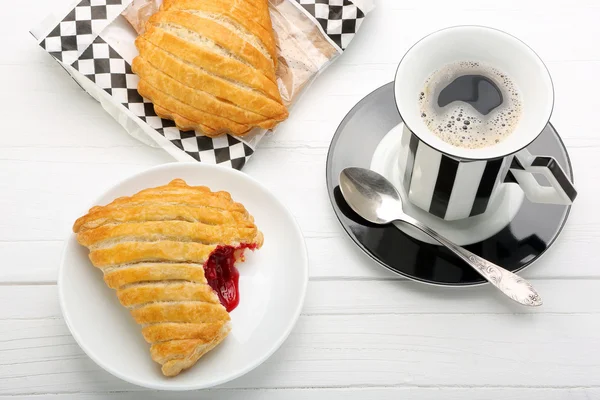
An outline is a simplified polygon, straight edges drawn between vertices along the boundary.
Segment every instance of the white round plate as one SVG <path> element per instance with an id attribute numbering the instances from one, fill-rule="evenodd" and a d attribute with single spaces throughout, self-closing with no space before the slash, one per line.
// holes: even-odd
<path id="1" fill-rule="evenodd" d="M 211 387 L 234 379 L 254 369 L 276 351 L 290 333 L 301 311 L 308 280 L 308 259 L 303 236 L 293 216 L 277 198 L 258 182 L 241 172 L 227 168 L 196 163 L 172 163 L 149 169 L 119 183 L 91 203 L 90 206 L 107 204 L 117 197 L 131 195 L 143 189 L 166 184 L 176 178 L 181 178 L 191 185 L 206 185 L 214 191 L 223 190 L 230 192 L 235 201 L 243 203 L 254 218 L 265 239 L 264 246 L 254 253 L 247 252 L 246 262 L 239 264 L 240 305 L 231 312 L 232 331 L 222 343 L 199 360 L 196 365 L 175 377 L 168 378 L 161 375 L 160 366 L 151 359 L 148 345 L 142 337 L 141 328 L 118 301 L 115 292 L 104 284 L 101 271 L 92 266 L 88 258 L 88 250 L 77 243 L 74 234 L 68 239 L 60 265 L 58 281 L 59 295 L 62 312 L 69 329 L 77 342 L 90 358 L 107 371 L 123 380 L 148 388 L 166 390 L 190 390 Z"/>

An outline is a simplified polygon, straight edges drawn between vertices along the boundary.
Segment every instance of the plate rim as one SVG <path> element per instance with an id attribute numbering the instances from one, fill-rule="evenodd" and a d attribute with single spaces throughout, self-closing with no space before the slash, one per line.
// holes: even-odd
<path id="1" fill-rule="evenodd" d="M 394 87 L 394 81 L 391 81 L 378 87 L 362 97 L 344 116 L 338 125 L 332 138 L 328 150 L 325 166 L 326 178 L 325 183 L 327 192 L 332 208 L 333 212 L 348 238 L 366 255 L 380 266 L 391 272 L 408 280 L 431 286 L 460 289 L 482 286 L 490 283 L 484 279 L 478 282 L 450 283 L 437 282 L 421 279 L 396 270 L 384 263 L 372 254 L 358 241 L 344 224 L 341 219 L 339 213 L 335 211 L 336 204 L 333 192 L 330 188 L 333 184 L 332 172 L 330 166 L 332 159 L 332 151 L 341 135 L 341 128 L 352 113 L 356 109 L 368 98 L 380 91 L 384 90 L 389 86 Z M 566 207 L 565 217 L 562 220 L 557 233 L 547 246 L 537 257 L 511 272 L 518 273 L 529 267 L 543 257 L 553 246 L 556 241 L 563 231 L 571 211 L 572 205 Z M 549 120 L 547 125 L 550 126 L 559 142 L 565 151 L 567 163 L 570 171 L 569 176 L 574 184 L 575 181 L 571 159 L 563 140 L 552 123 Z M 402 234 L 407 236 L 413 240 L 418 241 L 405 233 L 401 231 Z"/>
<path id="2" fill-rule="evenodd" d="M 201 384 L 166 384 L 162 381 L 152 382 L 141 381 L 118 373 L 102 362 L 84 345 L 81 337 L 73 327 L 67 313 L 62 284 L 67 254 L 67 248 L 76 240 L 73 231 L 69 234 L 64 243 L 58 270 L 57 285 L 60 309 L 63 319 L 76 343 L 90 359 L 108 373 L 124 381 L 138 386 L 156 390 L 177 391 L 186 391 L 204 389 L 220 385 L 238 378 L 257 368 L 273 355 L 287 339 L 296 325 L 304 305 L 310 274 L 310 267 L 308 251 L 303 233 L 298 222 L 289 208 L 270 190 L 256 179 L 238 170 L 211 164 L 205 164 L 197 162 L 171 162 L 148 168 L 119 180 L 112 185 L 102 189 L 99 195 L 95 196 L 95 200 L 92 206 L 109 191 L 139 177 L 139 176 L 157 171 L 179 167 L 218 170 L 238 176 L 257 186 L 273 198 L 291 218 L 295 232 L 301 239 L 299 243 L 302 256 L 300 262 L 303 267 L 304 277 L 301 283 L 301 293 L 292 316 L 280 337 L 262 356 L 258 358 L 247 367 L 227 377 Z M 154 362 L 150 357 L 149 362 Z"/>

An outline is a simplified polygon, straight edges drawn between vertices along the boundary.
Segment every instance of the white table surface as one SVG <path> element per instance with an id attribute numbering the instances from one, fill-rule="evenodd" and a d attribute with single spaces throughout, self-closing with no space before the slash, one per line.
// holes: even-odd
<path id="1" fill-rule="evenodd" d="M 276 134 L 264 141 L 244 171 L 263 182 L 289 206 L 303 229 L 311 262 L 311 274 L 306 303 L 296 328 L 281 349 L 259 368 L 239 379 L 209 391 L 170 394 L 148 391 L 118 380 L 94 364 L 75 343 L 62 319 L 58 305 L 56 279 L 61 249 L 77 213 L 103 190 L 127 175 L 173 160 L 163 151 L 145 146 L 128 136 L 32 39 L 27 31 L 62 0 L 30 0 L 23 2 L 0 0 L 3 18 L 0 27 L 0 113 L 2 125 L 0 144 L 0 398 L 103 399 L 204 399 L 208 398 L 283 399 L 317 398 L 322 399 L 600 399 L 600 264 L 596 252 L 600 244 L 598 160 L 600 149 L 597 94 L 600 90 L 600 4 L 597 0 L 381 0 L 346 53 L 314 83 Z M 548 64 L 556 87 L 556 106 L 552 119 L 570 151 L 580 195 L 560 238 L 542 259 L 523 273 L 544 296 L 544 307 L 532 310 L 511 304 L 488 286 L 455 290 L 430 287 L 402 279 L 382 269 L 359 251 L 345 234 L 332 211 L 325 187 L 325 161 L 329 142 L 340 120 L 357 101 L 379 86 L 392 80 L 397 62 L 410 45 L 429 32 L 449 25 L 473 23 L 505 29 L 531 45 Z"/>

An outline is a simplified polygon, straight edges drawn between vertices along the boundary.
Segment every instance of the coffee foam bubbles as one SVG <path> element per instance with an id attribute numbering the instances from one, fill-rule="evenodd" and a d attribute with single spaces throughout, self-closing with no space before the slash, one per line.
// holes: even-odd
<path id="1" fill-rule="evenodd" d="M 420 106 L 421 116 L 431 132 L 446 142 L 458 147 L 474 149 L 490 146 L 500 142 L 511 134 L 517 126 L 520 119 L 522 109 L 520 95 L 513 81 L 505 74 L 493 67 L 477 62 L 469 62 L 465 61 L 448 64 L 432 73 L 425 82 L 424 87 L 418 98 Z M 440 92 L 457 78 L 465 75 L 482 75 L 493 81 L 501 91 L 503 99 L 502 104 L 486 115 L 482 115 L 469 104 L 459 101 L 455 101 L 442 108 L 438 107 L 437 100 Z"/>

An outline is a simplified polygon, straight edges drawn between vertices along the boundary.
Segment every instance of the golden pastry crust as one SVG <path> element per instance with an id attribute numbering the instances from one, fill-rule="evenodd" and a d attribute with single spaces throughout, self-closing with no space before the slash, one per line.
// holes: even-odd
<path id="1" fill-rule="evenodd" d="M 229 320 L 229 316 L 227 312 L 220 303 L 211 303 L 191 301 L 172 302 L 150 303 L 131 310 L 131 314 L 138 324 L 147 324 L 169 322 L 194 322 L 198 323 L 207 322 L 215 322 Z"/>
<path id="2" fill-rule="evenodd" d="M 182 369 L 186 369 L 194 365 L 198 359 L 211 350 L 223 340 L 230 330 L 229 326 L 224 326 L 215 338 L 211 341 L 206 341 L 201 339 L 183 340 L 172 340 L 168 342 L 161 342 L 152 345 L 150 350 L 153 358 L 163 364 L 162 370 L 164 375 L 169 376 L 177 375 Z"/>
<path id="3" fill-rule="evenodd" d="M 269 11 L 267 2 L 255 1 L 241 1 L 225 3 L 221 0 L 163 0 L 164 10 L 187 10 L 200 8 L 202 11 L 210 15 L 218 15 L 224 18 L 231 20 L 230 23 L 238 24 L 237 29 L 243 28 L 245 35 L 252 34 L 257 35 L 259 42 L 257 45 L 268 52 L 272 60 L 277 60 L 277 53 Z"/>
<path id="4" fill-rule="evenodd" d="M 193 242 L 199 242 L 207 244 L 216 244 L 224 242 L 231 243 L 238 243 L 250 241 L 256 236 L 257 230 L 253 223 L 224 225 L 211 225 L 198 222 L 193 224 L 186 221 L 148 221 L 146 222 L 134 222 L 117 225 L 105 225 L 92 230 L 82 232 L 79 236 L 79 243 L 87 247 L 103 246 L 107 241 L 121 240 L 132 237 L 146 241 L 175 240 L 180 237 L 184 237 Z"/>
<path id="5" fill-rule="evenodd" d="M 221 77 L 226 80 L 233 81 L 237 81 L 241 84 L 252 88 L 257 91 L 266 95 L 276 101 L 279 99 L 280 95 L 277 85 L 258 70 L 249 67 L 242 61 L 233 58 L 225 59 L 219 54 L 207 48 L 196 46 L 193 52 L 188 51 L 188 45 L 187 41 L 152 25 L 148 25 L 148 29 L 143 36 L 139 36 L 136 40 L 136 45 L 142 53 L 142 48 L 146 49 L 152 46 L 159 48 L 169 48 L 168 54 L 175 57 L 183 62 L 195 65 L 202 65 L 207 72 Z"/>
<path id="6" fill-rule="evenodd" d="M 186 280 L 192 282 L 207 283 L 204 273 L 203 265 L 189 263 L 181 264 L 160 262 L 162 263 L 142 263 L 129 266 L 113 268 L 104 268 L 104 282 L 111 288 L 118 289 L 126 285 L 138 282 L 166 281 L 175 280 Z"/>
<path id="7" fill-rule="evenodd" d="M 138 48 L 142 56 L 135 59 L 136 70 L 140 73 L 146 73 L 146 80 L 151 86 L 163 88 L 175 98 L 187 104 L 203 104 L 203 110 L 209 113 L 217 115 L 223 111 L 228 119 L 241 124 L 272 125 L 276 123 L 269 115 L 280 114 L 285 110 L 283 106 L 261 92 L 256 90 L 233 86 L 229 81 L 202 70 L 198 70 L 188 62 L 168 54 L 162 54 L 159 48 L 138 37 Z"/>
<path id="8" fill-rule="evenodd" d="M 219 333 L 226 323 L 222 321 L 217 322 L 203 323 L 187 323 L 183 324 L 170 322 L 166 323 L 154 324 L 147 326 L 142 330 L 145 340 L 149 343 L 165 342 L 171 340 L 194 339 L 200 339 L 207 343 L 213 340 Z"/>
<path id="9" fill-rule="evenodd" d="M 161 261 L 165 260 L 179 262 L 190 262 L 203 264 L 208 258 L 211 253 L 216 249 L 217 245 L 205 245 L 201 243 L 168 241 L 148 242 L 127 241 L 125 242 L 116 244 L 106 248 L 102 248 L 90 251 L 89 258 L 96 267 L 107 267 L 119 265 L 153 261 Z"/>
<path id="10" fill-rule="evenodd" d="M 218 0 L 165 0 L 159 11 L 148 20 L 145 32 L 135 41 L 140 55 L 133 60 L 132 69 L 141 78 L 137 88 L 141 95 L 152 101 L 159 116 L 174 120 L 178 128 L 184 130 L 197 129 L 209 136 L 217 136 L 224 133 L 243 135 L 255 127 L 270 129 L 289 115 L 282 101 L 276 82 L 277 50 L 266 0 L 240 0 L 232 2 Z"/>
<path id="11" fill-rule="evenodd" d="M 143 190 L 132 196 L 119 198 L 105 206 L 96 206 L 76 221 L 73 227 L 79 243 L 90 249 L 89 257 L 94 266 L 102 270 L 106 284 L 117 291 L 118 298 L 122 305 L 128 308 L 135 321 L 142 326 L 144 338 L 151 344 L 150 352 L 153 360 L 161 364 L 163 375 L 172 376 L 191 366 L 204 354 L 220 343 L 231 329 L 229 315 L 205 276 L 204 265 L 216 249 L 224 246 L 231 247 L 236 260 L 243 259 L 243 247 L 260 248 L 264 238 L 254 223 L 253 218 L 241 203 L 235 203 L 228 192 L 213 192 L 205 186 L 190 187 L 183 180 L 177 179 L 167 185 Z"/>
<path id="12" fill-rule="evenodd" d="M 105 206 L 91 208 L 87 214 L 77 219 L 72 230 L 77 233 L 109 224 L 152 221 L 182 220 L 189 222 L 200 222 L 212 225 L 239 224 L 249 223 L 253 225 L 253 220 L 242 204 L 233 202 L 228 192 L 212 192 L 205 186 L 190 187 L 183 180 L 177 179 L 167 185 L 141 191 L 132 197 L 122 197 L 117 199 Z"/>
<path id="13" fill-rule="evenodd" d="M 190 300 L 213 303 L 218 302 L 218 298 L 214 291 L 210 286 L 204 283 L 186 282 L 175 282 L 171 283 L 157 282 L 145 283 L 125 288 L 119 291 L 118 296 L 119 300 L 123 306 L 127 307 L 138 306 L 148 303 L 167 301 L 183 301 Z"/>

